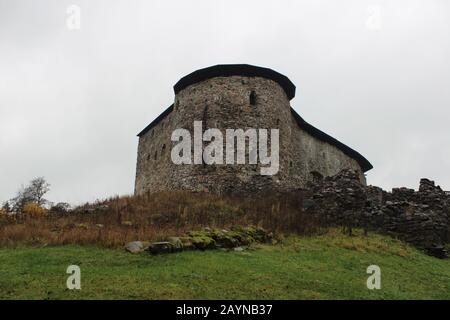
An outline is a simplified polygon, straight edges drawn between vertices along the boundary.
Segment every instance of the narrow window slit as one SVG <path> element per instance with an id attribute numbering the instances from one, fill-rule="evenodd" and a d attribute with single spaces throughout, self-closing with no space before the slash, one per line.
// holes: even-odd
<path id="1" fill-rule="evenodd" d="M 252 90 L 249 97 L 250 103 L 250 105 L 256 105 L 256 92 Z"/>

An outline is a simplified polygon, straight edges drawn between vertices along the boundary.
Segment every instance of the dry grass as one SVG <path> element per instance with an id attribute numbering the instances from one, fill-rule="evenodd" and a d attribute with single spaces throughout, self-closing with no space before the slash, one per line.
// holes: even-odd
<path id="1" fill-rule="evenodd" d="M 207 193 L 168 192 L 164 193 L 149 194 L 133 197 L 129 196 L 119 197 L 81 206 L 69 213 L 51 213 L 45 217 L 0 217 L 0 246 L 14 246 L 21 244 L 43 245 L 84 244 L 94 244 L 110 247 L 122 246 L 126 242 L 136 240 L 158 240 L 171 235 L 179 235 L 189 230 L 198 229 L 205 227 L 226 228 L 236 225 L 254 224 L 276 233 L 281 232 L 285 233 L 310 234 L 318 229 L 317 222 L 306 216 L 301 209 L 303 197 L 301 192 L 290 194 L 252 198 L 247 198 L 232 196 L 219 196 Z"/>

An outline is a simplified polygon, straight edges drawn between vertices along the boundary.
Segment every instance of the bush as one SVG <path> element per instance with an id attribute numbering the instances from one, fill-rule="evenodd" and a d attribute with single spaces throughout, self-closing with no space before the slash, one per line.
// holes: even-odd
<path id="1" fill-rule="evenodd" d="M 42 207 L 35 203 L 29 203 L 25 204 L 22 212 L 23 214 L 33 216 L 46 216 L 48 213 L 48 209 Z"/>
<path id="2" fill-rule="evenodd" d="M 58 213 L 68 213 L 70 210 L 70 204 L 64 202 L 60 202 L 55 205 L 53 205 L 50 209 L 51 212 Z"/>

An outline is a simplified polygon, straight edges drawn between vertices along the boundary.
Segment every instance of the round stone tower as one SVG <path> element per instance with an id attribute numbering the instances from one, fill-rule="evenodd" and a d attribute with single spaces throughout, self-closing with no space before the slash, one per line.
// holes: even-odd
<path id="1" fill-rule="evenodd" d="M 331 175 L 344 168 L 351 168 L 359 171 L 363 180 L 363 171 L 371 165 L 361 155 L 308 124 L 292 109 L 289 102 L 295 96 L 295 85 L 287 78 L 274 70 L 247 65 L 219 65 L 196 71 L 182 78 L 174 85 L 175 99 L 173 104 L 139 134 L 139 141 L 135 193 L 175 190 L 208 191 L 218 193 L 255 193 L 277 191 L 286 191 L 301 188 L 306 182 L 319 176 Z M 171 157 L 171 149 L 177 142 L 172 141 L 172 132 L 177 129 L 188 129 L 192 138 L 192 150 L 194 145 L 194 122 L 201 122 L 201 133 L 213 128 L 223 133 L 223 142 L 225 143 L 227 129 L 241 129 L 245 132 L 250 129 L 268 129 L 269 155 L 271 150 L 271 129 L 278 129 L 279 137 L 279 168 L 274 175 L 261 175 L 261 167 L 267 167 L 267 164 L 261 164 L 259 157 L 257 163 L 251 164 L 249 156 L 249 136 L 245 139 L 245 164 L 214 164 L 207 164 L 203 161 L 196 164 L 174 164 Z M 224 144 L 223 151 L 225 160 L 227 151 Z M 202 142 L 203 149 L 209 142 Z"/>

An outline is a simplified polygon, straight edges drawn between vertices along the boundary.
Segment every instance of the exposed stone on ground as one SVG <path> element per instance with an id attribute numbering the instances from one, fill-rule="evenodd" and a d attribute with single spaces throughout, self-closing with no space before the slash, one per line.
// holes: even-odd
<path id="1" fill-rule="evenodd" d="M 268 242 L 270 242 L 272 238 L 272 234 L 271 233 L 267 233 L 264 229 L 253 226 L 248 226 L 244 227 L 240 226 L 242 227 L 237 227 L 234 231 L 248 236 L 251 238 L 252 242 L 254 241 L 263 243 Z"/>
<path id="2" fill-rule="evenodd" d="M 237 227 L 231 230 L 205 228 L 201 231 L 190 231 L 184 235 L 179 237 L 167 237 L 165 241 L 149 243 L 137 241 L 128 243 L 125 247 L 128 252 L 140 252 L 144 250 L 148 247 L 149 252 L 153 254 L 168 253 L 192 250 L 225 249 L 226 250 L 236 248 L 245 248 L 253 243 L 258 242 L 263 243 L 272 241 L 272 234 L 267 232 L 262 228 L 251 226 L 245 227 Z M 239 252 L 241 249 L 237 249 Z"/>
<path id="3" fill-rule="evenodd" d="M 153 242 L 149 247 L 149 249 L 150 253 L 155 254 L 170 253 L 174 252 L 174 248 L 172 244 L 169 242 L 165 241 L 163 242 Z"/>
<path id="4" fill-rule="evenodd" d="M 130 242 L 125 245 L 125 250 L 132 253 L 138 253 L 143 251 L 144 250 L 144 246 L 142 242 L 140 241 L 132 241 L 134 242 Z"/>
<path id="5" fill-rule="evenodd" d="M 205 231 L 204 232 L 200 231 L 192 231 L 188 233 L 188 235 L 192 242 L 195 247 L 196 248 L 201 250 L 212 249 L 216 248 L 216 243 L 214 239 L 210 236 L 209 232 Z"/>
<path id="6" fill-rule="evenodd" d="M 168 237 L 167 240 L 172 246 L 174 251 L 177 252 L 182 251 L 183 249 L 183 244 L 180 238 L 178 237 Z"/>
<path id="7" fill-rule="evenodd" d="M 224 248 L 231 248 L 239 246 L 240 242 L 239 241 L 235 236 L 236 236 L 236 234 L 226 230 L 220 230 L 218 231 L 217 231 L 212 235 L 214 240 L 216 241 L 217 246 Z"/>
<path id="8" fill-rule="evenodd" d="M 182 243 L 183 251 L 194 250 L 195 250 L 195 247 L 193 243 L 191 238 L 187 236 L 181 236 L 183 237 L 179 237 L 179 238 Z"/>

